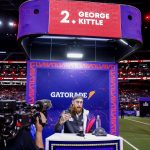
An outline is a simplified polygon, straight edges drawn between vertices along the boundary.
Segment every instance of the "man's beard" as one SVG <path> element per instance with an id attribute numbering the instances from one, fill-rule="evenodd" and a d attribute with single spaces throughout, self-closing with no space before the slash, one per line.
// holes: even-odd
<path id="1" fill-rule="evenodd" d="M 71 107 L 71 112 L 74 114 L 78 114 L 82 112 L 83 108 L 81 107 L 75 107 L 73 104 Z"/>

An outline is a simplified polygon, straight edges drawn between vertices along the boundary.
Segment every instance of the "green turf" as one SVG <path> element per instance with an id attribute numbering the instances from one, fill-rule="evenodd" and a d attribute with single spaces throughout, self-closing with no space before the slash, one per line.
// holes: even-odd
<path id="1" fill-rule="evenodd" d="M 150 125 L 150 118 L 148 117 L 126 117 L 128 120 L 128 118 L 131 119 L 138 121 L 144 122 L 145 123 L 149 123 Z"/>
<path id="2" fill-rule="evenodd" d="M 129 142 L 140 150 L 150 150 L 150 125 L 146 125 L 139 123 L 128 120 L 127 120 L 128 118 L 133 120 L 142 121 L 140 122 L 150 123 L 150 118 L 131 117 L 127 117 L 127 119 L 121 119 L 119 120 L 120 126 L 120 136 L 124 138 Z M 134 149 L 125 143 L 124 144 L 124 150 L 132 150 Z"/>

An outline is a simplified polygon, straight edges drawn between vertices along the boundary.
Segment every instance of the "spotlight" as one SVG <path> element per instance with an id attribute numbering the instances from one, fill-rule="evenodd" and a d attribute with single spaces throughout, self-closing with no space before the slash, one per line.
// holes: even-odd
<path id="1" fill-rule="evenodd" d="M 150 13 L 149 13 L 145 15 L 144 20 L 148 22 L 150 22 Z"/>
<path id="2" fill-rule="evenodd" d="M 123 44 L 128 45 L 128 44 L 125 40 L 121 39 L 120 40 Z"/>
<path id="3" fill-rule="evenodd" d="M 3 23 L 0 19 L 0 26 L 4 25 L 3 24 Z"/>
<path id="4" fill-rule="evenodd" d="M 9 21 L 8 24 L 10 27 L 16 27 L 17 25 L 15 22 L 11 21 Z"/>
<path id="5" fill-rule="evenodd" d="M 83 54 L 81 53 L 67 53 L 67 58 L 81 58 L 79 59 L 83 58 Z"/>
<path id="6" fill-rule="evenodd" d="M 0 51 L 0 54 L 6 54 L 6 51 Z"/>

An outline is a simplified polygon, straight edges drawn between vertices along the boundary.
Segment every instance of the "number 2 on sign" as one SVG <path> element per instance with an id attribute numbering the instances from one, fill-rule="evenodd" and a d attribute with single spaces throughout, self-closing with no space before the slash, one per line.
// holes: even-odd
<path id="1" fill-rule="evenodd" d="M 64 23 L 69 23 L 69 18 L 68 20 L 69 16 L 69 12 L 65 10 L 62 10 L 61 12 L 61 16 L 62 14 L 64 16 L 62 20 L 59 22 Z"/>

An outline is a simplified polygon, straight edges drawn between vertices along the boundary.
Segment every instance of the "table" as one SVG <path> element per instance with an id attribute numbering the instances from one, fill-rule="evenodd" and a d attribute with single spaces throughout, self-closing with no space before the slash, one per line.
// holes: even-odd
<path id="1" fill-rule="evenodd" d="M 123 140 L 121 137 L 108 134 L 107 136 L 97 136 L 90 134 L 85 134 L 85 136 L 83 137 L 78 136 L 75 134 L 68 133 L 70 134 L 62 133 L 56 133 L 46 138 L 46 150 L 78 150 L 76 149 L 83 150 L 123 150 Z"/>

